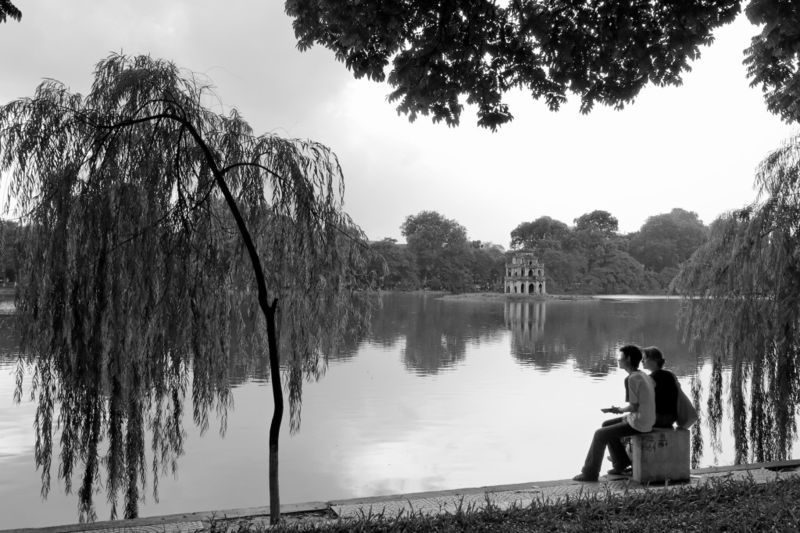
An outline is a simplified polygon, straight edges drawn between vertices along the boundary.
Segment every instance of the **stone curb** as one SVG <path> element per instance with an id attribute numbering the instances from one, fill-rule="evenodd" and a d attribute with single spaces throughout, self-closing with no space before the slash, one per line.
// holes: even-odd
<path id="1" fill-rule="evenodd" d="M 615 478 L 587 484 L 574 481 L 570 479 L 488 486 L 355 498 L 322 502 L 308 502 L 281 506 L 281 514 L 286 516 L 336 511 L 340 517 L 354 516 L 354 511 L 376 509 L 390 512 L 402 508 L 426 507 L 428 512 L 445 512 L 463 503 L 485 502 L 487 498 L 504 503 L 530 501 L 533 497 L 552 496 L 559 497 L 567 494 L 615 492 L 630 490 L 641 490 L 649 488 L 626 479 Z M 185 533 L 202 530 L 212 520 L 234 521 L 247 519 L 261 522 L 269 516 L 269 506 L 216 511 L 194 512 L 142 518 L 35 528 L 0 530 L 0 533 L 77 533 L 81 532 L 112 533 L 152 532 L 157 533 Z M 778 477 L 778 472 L 800 468 L 800 459 L 794 460 L 693 469 L 691 483 L 699 482 L 702 478 L 713 478 L 728 475 L 745 474 L 750 471 L 772 472 Z M 664 488 L 662 484 L 655 484 L 651 488 Z"/>

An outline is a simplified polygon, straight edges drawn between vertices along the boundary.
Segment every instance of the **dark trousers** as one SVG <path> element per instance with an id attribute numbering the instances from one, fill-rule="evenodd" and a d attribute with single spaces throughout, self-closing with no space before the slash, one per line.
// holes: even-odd
<path id="1" fill-rule="evenodd" d="M 614 469 L 624 469 L 630 465 L 631 461 L 622 443 L 622 438 L 641 433 L 626 423 L 624 417 L 606 420 L 599 429 L 595 431 L 582 471 L 587 477 L 595 478 L 599 477 L 604 451 L 608 448 Z"/>

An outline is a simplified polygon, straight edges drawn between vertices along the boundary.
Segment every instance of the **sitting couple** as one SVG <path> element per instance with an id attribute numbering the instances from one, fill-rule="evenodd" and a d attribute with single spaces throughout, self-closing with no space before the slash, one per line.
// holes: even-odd
<path id="1" fill-rule="evenodd" d="M 574 477 L 575 481 L 593 482 L 598 480 L 605 448 L 608 448 L 613 468 L 607 472 L 611 475 L 624 474 L 631 465 L 631 461 L 620 439 L 642 433 L 650 432 L 655 427 L 671 427 L 677 418 L 678 383 L 674 374 L 663 369 L 664 357 L 658 348 L 652 347 L 643 350 L 633 345 L 627 345 L 619 348 L 618 365 L 629 374 L 625 380 L 627 405 L 621 408 L 613 406 L 601 411 L 625 415 L 624 416 L 607 420 L 595 433 L 581 473 Z M 644 351 L 644 368 L 650 371 L 649 375 L 638 369 L 643 358 Z"/>

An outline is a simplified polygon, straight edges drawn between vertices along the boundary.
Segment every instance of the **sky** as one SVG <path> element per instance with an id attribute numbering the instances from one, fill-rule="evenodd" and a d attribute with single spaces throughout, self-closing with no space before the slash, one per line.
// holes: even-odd
<path id="1" fill-rule="evenodd" d="M 388 237 L 404 242 L 399 228 L 407 216 L 432 209 L 466 227 L 469 238 L 509 246 L 510 232 L 519 224 L 546 215 L 571 225 L 576 218 L 595 209 L 607 210 L 618 219 L 621 233 L 637 231 L 648 217 L 679 207 L 694 212 L 707 224 L 723 213 L 754 201 L 754 171 L 760 160 L 798 130 L 767 111 L 759 88 L 749 88 L 742 52 L 758 29 L 743 16 L 715 33 L 716 42 L 703 50 L 681 87 L 648 87 L 623 111 L 598 106 L 588 115 L 579 114 L 577 96 L 556 113 L 521 91 L 507 95 L 515 120 L 494 132 L 477 127 L 474 109 L 466 108 L 459 127 L 451 128 L 422 116 L 413 124 L 388 101 L 389 84 L 356 79 L 327 49 L 317 46 L 303 53 L 297 49 L 291 21 L 279 0 L 137 0 L 14 0 L 24 17 L 0 25 L 0 105 L 31 94 L 44 78 L 58 79 L 80 93 L 89 90 L 93 65 L 113 51 L 165 58 L 186 69 L 202 74 L 214 83 L 219 113 L 236 108 L 258 132 L 315 140 L 328 146 L 338 155 L 345 175 L 345 209 L 373 241 Z"/>

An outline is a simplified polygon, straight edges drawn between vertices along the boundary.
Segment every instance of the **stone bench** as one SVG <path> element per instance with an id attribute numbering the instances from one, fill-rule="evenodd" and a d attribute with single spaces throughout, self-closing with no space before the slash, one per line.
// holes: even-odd
<path id="1" fill-rule="evenodd" d="M 632 479 L 640 483 L 662 482 L 669 481 L 685 481 L 690 479 L 690 431 L 685 429 L 668 429 L 656 428 L 652 432 L 630 437 L 630 455 L 632 462 Z"/>

